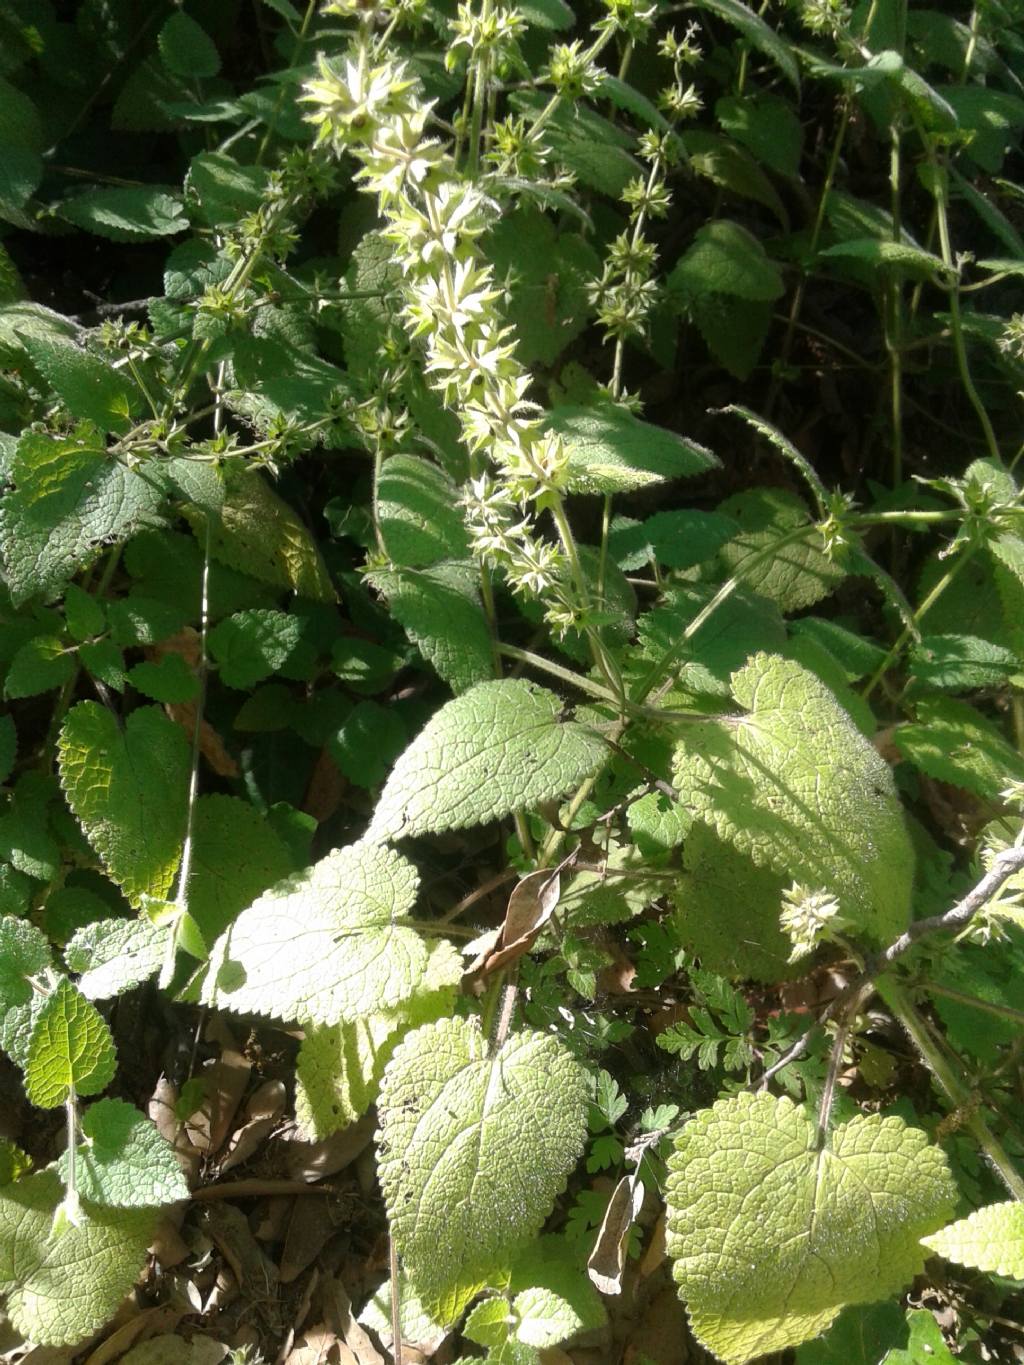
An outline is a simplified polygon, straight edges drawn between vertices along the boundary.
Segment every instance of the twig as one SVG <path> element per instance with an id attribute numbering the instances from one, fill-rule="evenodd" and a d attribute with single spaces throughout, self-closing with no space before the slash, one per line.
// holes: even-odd
<path id="1" fill-rule="evenodd" d="M 1012 848 L 999 852 L 991 868 L 967 895 L 946 913 L 918 920 L 883 951 L 869 959 L 864 969 L 826 1007 L 818 1018 L 771 1067 L 766 1070 L 756 1084 L 760 1088 L 806 1052 L 809 1043 L 817 1029 L 841 1012 L 852 998 L 875 980 L 878 976 L 922 938 L 933 933 L 963 928 L 1015 872 L 1024 869 L 1024 848 Z"/>

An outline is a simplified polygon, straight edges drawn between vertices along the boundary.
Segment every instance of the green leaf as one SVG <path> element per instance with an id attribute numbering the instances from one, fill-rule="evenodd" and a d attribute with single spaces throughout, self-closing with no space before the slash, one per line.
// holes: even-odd
<path id="1" fill-rule="evenodd" d="M 730 1365 L 803 1342 L 825 1330 L 847 1304 L 868 1303 L 899 1293 L 924 1265 L 919 1239 L 942 1224 L 956 1203 L 956 1188 L 941 1150 L 896 1117 L 860 1116 L 834 1130 L 820 1150 L 815 1124 L 787 1099 L 742 1093 L 698 1114 L 676 1138 L 667 1187 L 669 1255 L 698 1340 Z"/>
<path id="2" fill-rule="evenodd" d="M 747 229 L 729 220 L 719 218 L 698 229 L 692 244 L 670 272 L 667 282 L 669 288 L 690 297 L 711 293 L 731 295 L 749 301 L 772 302 L 785 292 L 779 268 L 768 257 L 761 244 Z"/>
<path id="3" fill-rule="evenodd" d="M 694 723 L 683 728 L 676 751 L 674 777 L 680 803 L 758 865 L 814 890 L 827 891 L 838 898 L 843 914 L 873 942 L 887 942 L 905 928 L 909 913 L 914 857 L 889 767 L 822 683 L 796 663 L 760 652 L 732 677 L 731 694 L 746 714 Z"/>
<path id="4" fill-rule="evenodd" d="M 800 1346 L 796 1352 L 796 1365 L 879 1365 L 888 1348 L 906 1339 L 906 1320 L 902 1310 L 895 1302 L 873 1305 L 852 1307 L 843 1311 L 824 1337 Z"/>
<path id="5" fill-rule="evenodd" d="M 33 1164 L 31 1158 L 21 1149 L 11 1142 L 5 1139 L 0 1139 L 0 1187 L 8 1185 L 13 1181 L 21 1178 L 30 1172 Z"/>
<path id="6" fill-rule="evenodd" d="M 188 623 L 188 614 L 179 608 L 131 591 L 127 596 L 108 603 L 107 613 L 112 641 L 121 647 L 148 646 L 158 644 L 180 631 Z"/>
<path id="7" fill-rule="evenodd" d="M 447 941 L 441 940 L 433 946 L 417 993 L 397 1009 L 321 1028 L 308 1028 L 300 1048 L 296 1066 L 296 1123 L 308 1140 L 320 1140 L 358 1120 L 375 1102 L 384 1070 L 408 1030 L 451 1014 L 463 972 L 462 958 Z"/>
<path id="8" fill-rule="evenodd" d="M 0 918 L 0 1046 L 21 1065 L 23 1059 L 20 1043 L 24 1041 L 31 1020 L 33 999 L 40 1001 L 31 983 L 31 978 L 43 979 L 52 962 L 49 945 L 43 933 L 29 922 L 6 914 Z"/>
<path id="9" fill-rule="evenodd" d="M 290 874 L 296 867 L 290 852 L 273 826 L 253 806 L 237 798 L 212 793 L 199 798 L 196 804 L 193 834 L 192 870 L 188 887 L 188 907 L 208 943 L 213 942 L 242 910 L 253 903 L 258 896 Z"/>
<path id="10" fill-rule="evenodd" d="M 870 236 L 845 240 L 819 252 L 820 259 L 851 259 L 877 269 L 881 274 L 900 273 L 912 279 L 932 280 L 946 276 L 946 269 L 941 258 L 915 245 Z"/>
<path id="11" fill-rule="evenodd" d="M 116 370 L 108 362 L 68 340 L 25 336 L 25 352 L 72 416 L 93 422 L 100 430 L 123 435 L 129 430 L 142 405 L 142 394 L 123 371 Z"/>
<path id="12" fill-rule="evenodd" d="M 691 297 L 686 309 L 712 355 L 731 375 L 742 381 L 747 380 L 759 362 L 772 319 L 772 304 L 744 300 L 736 296 L 720 294 L 704 294 Z"/>
<path id="13" fill-rule="evenodd" d="M 914 684 L 951 692 L 960 692 L 986 688 L 998 688 L 1024 667 L 1020 659 L 1011 651 L 984 639 L 969 635 L 931 635 L 924 637 L 911 648 L 911 660 Z"/>
<path id="14" fill-rule="evenodd" d="M 105 1000 L 121 994 L 156 975 L 165 959 L 170 930 L 157 927 L 145 917 L 136 920 L 106 919 L 91 922 L 76 930 L 65 948 L 65 960 L 69 970 L 79 975 L 78 988 L 89 1000 Z"/>
<path id="15" fill-rule="evenodd" d="M 203 215 L 211 225 L 216 226 L 235 221 L 246 214 L 258 210 L 266 190 L 267 172 L 259 167 L 242 165 L 226 154 L 206 151 L 194 157 L 190 164 L 187 186 L 197 195 Z"/>
<path id="16" fill-rule="evenodd" d="M 159 486 L 107 454 L 103 439 L 95 429 L 84 425 L 70 436 L 56 437 L 29 430 L 21 436 L 9 471 L 15 487 L 0 502 L 0 544 L 12 599 L 16 606 L 34 594 L 54 595 L 78 570 L 93 560 L 98 546 L 121 540 L 143 525 L 155 523 L 162 499 Z"/>
<path id="17" fill-rule="evenodd" d="M 67 629 L 72 638 L 80 642 L 88 640 L 102 633 L 105 627 L 106 621 L 103 605 L 96 599 L 72 582 L 66 588 L 64 598 L 64 612 Z"/>
<path id="18" fill-rule="evenodd" d="M 63 1104 L 70 1094 L 87 1095 L 98 1093 L 108 1086 L 116 1071 L 117 1059 L 110 1030 L 98 1011 L 69 980 L 62 978 L 43 1005 L 35 1021 L 29 1045 L 25 1075 L 26 1094 L 31 1103 L 46 1110 Z"/>
<path id="19" fill-rule="evenodd" d="M 763 488 L 741 492 L 723 502 L 717 510 L 741 524 L 742 532 L 719 551 L 720 558 L 729 575 L 743 575 L 745 563 L 802 526 L 809 526 L 806 537 L 785 546 L 767 561 L 761 561 L 753 585 L 758 593 L 775 601 L 784 612 L 793 612 L 810 606 L 831 592 L 844 576 L 842 568 L 828 559 L 819 548 L 820 538 L 811 531 L 805 506 L 796 496 L 781 489 Z"/>
<path id="20" fill-rule="evenodd" d="M 699 129 L 686 132 L 682 138 L 686 151 L 689 168 L 726 192 L 744 199 L 750 199 L 767 207 L 775 216 L 784 229 L 788 229 L 788 217 L 785 205 L 776 190 L 773 183 L 749 153 L 737 143 L 717 133 Z"/>
<path id="21" fill-rule="evenodd" d="M 76 1155 L 76 1184 L 81 1197 L 97 1205 L 125 1209 L 153 1208 L 188 1198 L 188 1187 L 173 1148 L 160 1134 L 152 1121 L 128 1103 L 115 1099 L 103 1099 L 90 1106 L 82 1117 L 80 1127 L 85 1140 L 78 1148 Z M 65 1151 L 56 1166 L 63 1181 L 68 1181 L 68 1156 Z"/>
<path id="22" fill-rule="evenodd" d="M 512 1258 L 516 1244 L 537 1234 L 580 1154 L 585 1137 L 588 1088 L 584 1071 L 554 1036 L 527 1032 L 512 1035 L 493 1056 L 476 1022 L 452 1017 L 416 1030 L 401 1044 L 385 1072 L 378 1108 L 380 1123 L 378 1171 L 397 1249 L 427 1311 L 445 1323 Z"/>
<path id="23" fill-rule="evenodd" d="M 916 720 L 896 727 L 892 733 L 892 741 L 901 754 L 929 777 L 964 788 L 979 796 L 994 799 L 1014 780 L 1024 780 L 1024 759 L 1001 734 L 998 728 L 967 703 L 946 697 L 926 697 L 915 705 Z"/>
<path id="24" fill-rule="evenodd" d="M 61 861 L 61 852 L 50 832 L 51 803 L 57 795 L 52 777 L 37 770 L 28 769 L 19 777 L 6 812 L 0 819 L 0 858 L 6 858 L 20 873 L 48 882 L 57 877 Z"/>
<path id="25" fill-rule="evenodd" d="M 131 243 L 157 239 L 185 231 L 189 225 L 180 199 L 160 188 L 149 186 L 92 190 L 62 202 L 59 207 L 60 217 L 85 230 L 112 240 Z"/>
<path id="26" fill-rule="evenodd" d="M 190 749 L 183 731 L 154 706 L 133 711 L 121 730 L 114 715 L 97 703 L 81 702 L 70 711 L 62 728 L 58 748 L 60 776 L 67 799 L 97 854 L 133 905 L 138 905 L 143 894 L 162 899 L 170 888 L 179 860 L 185 827 Z"/>
<path id="27" fill-rule="evenodd" d="M 12 699 L 27 697 L 60 687 L 74 676 L 75 670 L 74 655 L 58 636 L 37 635 L 25 643 L 17 652 L 11 661 L 4 683 L 5 696 Z"/>
<path id="28" fill-rule="evenodd" d="M 922 1238 L 924 1245 L 951 1261 L 987 1272 L 1024 1281 L 1024 1204 L 1012 1200 L 978 1209 L 967 1217 L 951 1224 L 931 1236 Z"/>
<path id="29" fill-rule="evenodd" d="M 774 62 L 798 92 L 800 85 L 799 68 L 795 55 L 795 50 L 785 38 L 740 0 L 700 0 L 700 7 L 733 25 L 746 42 Z"/>
<path id="30" fill-rule="evenodd" d="M 210 651 L 219 668 L 221 679 L 228 687 L 247 689 L 281 669 L 299 642 L 302 632 L 302 624 L 298 618 L 281 611 L 255 609 L 238 613 L 217 625 L 209 634 L 208 641 Z"/>
<path id="31" fill-rule="evenodd" d="M 564 794 L 597 769 L 607 753 L 603 740 L 580 724 L 560 720 L 561 703 L 557 695 L 521 680 L 508 679 L 478 684 L 441 708 L 397 761 L 387 781 L 367 833 L 374 840 L 412 836 L 483 823 Z"/>
<path id="32" fill-rule="evenodd" d="M 199 679 L 179 653 L 168 653 L 154 661 L 146 660 L 132 667 L 126 675 L 127 681 L 137 690 L 153 700 L 167 704 L 190 702 L 199 694 Z"/>
<path id="33" fill-rule="evenodd" d="M 563 437 L 567 451 L 569 472 L 568 489 L 577 493 L 611 493 L 626 492 L 705 472 L 718 466 L 719 461 L 710 451 L 676 434 L 643 422 L 619 405 L 607 401 L 587 407 L 555 406 L 549 414 L 549 428 Z"/>
<path id="34" fill-rule="evenodd" d="M 78 930 L 89 924 L 109 918 L 111 910 L 110 902 L 79 886 L 64 886 L 52 892 L 47 898 L 44 909 L 44 924 L 48 937 L 57 947 L 64 947 Z"/>
<path id="35" fill-rule="evenodd" d="M 204 29 L 193 19 L 179 10 L 172 14 L 161 27 L 157 40 L 161 59 L 171 73 L 192 79 L 213 77 L 219 72 L 221 63 L 216 47 Z"/>
<path id="36" fill-rule="evenodd" d="M 522 0 L 518 7 L 528 24 L 550 30 L 559 30 L 571 27 L 575 20 L 572 8 L 562 0 Z"/>
<path id="37" fill-rule="evenodd" d="M 334 602 L 334 594 L 326 568 L 309 532 L 292 509 L 282 500 L 256 470 L 233 467 L 225 478 L 225 501 L 211 534 L 211 555 L 217 560 L 274 587 L 285 588 L 316 601 Z M 201 544 L 205 535 L 205 519 L 202 514 L 184 510 Z"/>
<path id="38" fill-rule="evenodd" d="M 781 175 L 794 178 L 799 174 L 803 135 L 801 123 L 789 101 L 777 96 L 763 95 L 759 96 L 724 96 L 715 103 L 715 114 L 723 129 L 764 164 Z"/>
<path id="39" fill-rule="evenodd" d="M 957 1358 L 949 1351 L 937 1322 L 931 1312 L 924 1310 L 911 1310 L 906 1315 L 906 1325 L 910 1325 L 907 1348 L 890 1349 L 879 1365 L 956 1365 Z"/>
<path id="40" fill-rule="evenodd" d="M 438 466 L 418 456 L 397 454 L 390 457 L 383 465 L 377 485 L 377 519 L 385 552 L 394 564 L 409 567 L 422 567 L 447 559 L 464 559 L 468 554 L 468 538 L 458 504 L 457 487 Z"/>
<path id="41" fill-rule="evenodd" d="M 24 346 L 26 336 L 54 339 L 67 338 L 73 339 L 82 336 L 82 330 L 77 323 L 39 304 L 27 301 L 10 301 L 0 306 L 0 360 L 5 366 L 15 364 L 25 355 Z"/>
<path id="42" fill-rule="evenodd" d="M 307 871 L 285 879 L 245 910 L 212 948 L 204 1002 L 243 1013 L 251 1012 L 283 1020 L 328 1025 L 396 1008 L 417 990 L 427 964 L 427 952 L 417 931 L 402 921 L 415 903 L 418 881 L 414 867 L 393 850 L 361 841 L 331 853 Z"/>
<path id="43" fill-rule="evenodd" d="M 589 300 L 588 285 L 600 272 L 600 259 L 592 246 L 578 232 L 558 232 L 548 216 L 532 205 L 523 205 L 500 217 L 488 234 L 485 247 L 499 286 L 510 281 L 504 311 L 507 320 L 515 329 L 518 357 L 524 366 L 552 365 L 568 345 L 586 329 L 593 308 Z"/>
<path id="44" fill-rule="evenodd" d="M 391 572 L 379 571 L 367 575 L 366 581 L 386 599 L 390 613 L 402 626 L 423 655 L 456 693 L 492 677 L 493 663 L 491 633 L 478 597 L 479 570 L 470 563 L 443 563 L 421 570 L 406 568 Z"/>
<path id="45" fill-rule="evenodd" d="M 65 1193 L 56 1173 L 47 1169 L 0 1189 L 0 1292 L 6 1295 L 6 1311 L 16 1329 L 37 1343 L 52 1346 L 71 1345 L 83 1340 L 108 1322 L 141 1271 L 154 1224 L 152 1212 L 113 1210 L 86 1205 L 82 1225 L 68 1224 L 59 1238 L 52 1235 L 53 1216 Z"/>
<path id="46" fill-rule="evenodd" d="M 612 522 L 608 548 L 619 567 L 627 571 L 636 571 L 652 560 L 669 568 L 682 569 L 693 567 L 712 557 L 738 530 L 736 523 L 718 514 L 690 509 L 657 512 L 641 524 L 622 517 Z"/>
<path id="47" fill-rule="evenodd" d="M 113 642 L 110 639 L 81 644 L 79 651 L 79 659 L 88 673 L 116 691 L 123 691 L 126 684 L 126 678 L 123 655 Z"/>
<path id="48" fill-rule="evenodd" d="M 357 704 L 327 745 L 330 754 L 342 774 L 358 786 L 373 789 L 381 784 L 407 740 L 407 729 L 393 706 L 384 706 L 374 701 L 362 701 Z"/>
<path id="49" fill-rule="evenodd" d="M 769 866 L 757 865 L 748 855 L 719 838 L 713 830 L 697 822 L 685 838 L 682 872 L 672 894 L 675 910 L 670 923 L 680 942 L 710 971 L 734 980 L 780 981 L 807 972 L 805 963 L 789 964 L 792 942 L 781 929 L 779 917 L 786 877 Z"/>

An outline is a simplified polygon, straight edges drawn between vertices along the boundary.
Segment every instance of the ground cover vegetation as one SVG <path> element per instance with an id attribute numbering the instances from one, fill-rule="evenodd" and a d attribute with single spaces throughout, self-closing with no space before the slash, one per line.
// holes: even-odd
<path id="1" fill-rule="evenodd" d="M 785 1360 L 801 1364 L 1021 1360 L 1024 1331 L 1024 504 L 1018 471 L 1024 353 L 1024 10 L 1018 0 L 779 0 L 435 2 L 431 0 L 0 0 L 0 766 L 0 1353 L 9 1361 L 489 1362 L 499 1365 Z"/>

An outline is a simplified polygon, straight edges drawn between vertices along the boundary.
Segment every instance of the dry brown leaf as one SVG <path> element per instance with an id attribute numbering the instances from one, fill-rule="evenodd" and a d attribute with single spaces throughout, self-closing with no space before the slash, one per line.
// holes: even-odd
<path id="1" fill-rule="evenodd" d="M 233 779 L 241 774 L 237 763 L 226 747 L 219 734 L 205 718 L 200 726 L 200 752 L 216 776 Z M 190 741 L 194 733 L 197 707 L 195 702 L 169 703 L 164 707 L 171 720 L 182 727 Z"/>
<path id="2" fill-rule="evenodd" d="M 249 1081 L 252 1063 L 242 1054 L 232 1049 L 225 1049 L 219 1059 L 207 1063 L 201 1072 L 206 1088 L 202 1107 L 186 1120 L 185 1129 L 190 1140 L 197 1149 L 210 1156 L 220 1149 L 230 1129 Z"/>
<path id="3" fill-rule="evenodd" d="M 243 1163 L 251 1157 L 275 1129 L 285 1109 L 286 1091 L 283 1082 L 273 1079 L 258 1087 L 248 1101 L 243 1112 L 243 1123 L 232 1135 L 226 1153 L 219 1166 L 220 1174 L 224 1173 Z"/>
<path id="4" fill-rule="evenodd" d="M 369 1336 L 352 1314 L 350 1299 L 340 1280 L 333 1276 L 325 1278 L 323 1300 L 326 1322 L 353 1352 L 358 1365 L 388 1365 L 377 1349 Z"/>
<path id="5" fill-rule="evenodd" d="M 348 1346 L 341 1341 L 333 1331 L 322 1324 L 303 1335 L 302 1341 L 293 1348 L 286 1358 L 284 1365 L 359 1365 L 358 1359 Z"/>
<path id="6" fill-rule="evenodd" d="M 625 1268 L 630 1231 L 640 1212 L 644 1197 L 644 1189 L 635 1172 L 620 1179 L 607 1206 L 594 1247 L 587 1264 L 588 1276 L 597 1289 L 603 1294 L 618 1295 L 622 1288 L 622 1277 Z"/>
<path id="7" fill-rule="evenodd" d="M 316 1260 L 336 1229 L 325 1201 L 298 1199 L 294 1201 L 279 1265 L 281 1283 L 287 1284 L 293 1281 Z"/>
<path id="8" fill-rule="evenodd" d="M 559 869 L 543 869 L 523 877 L 510 894 L 503 924 L 492 945 L 488 937 L 481 941 L 481 951 L 466 972 L 466 983 L 470 990 L 479 979 L 504 968 L 525 955 L 556 909 L 560 898 L 561 881 Z"/>
<path id="9" fill-rule="evenodd" d="M 372 1115 L 366 1115 L 355 1123 L 319 1142 L 305 1142 L 290 1134 L 282 1140 L 286 1167 L 289 1177 L 311 1183 L 324 1179 L 352 1163 L 369 1146 L 377 1123 Z"/>

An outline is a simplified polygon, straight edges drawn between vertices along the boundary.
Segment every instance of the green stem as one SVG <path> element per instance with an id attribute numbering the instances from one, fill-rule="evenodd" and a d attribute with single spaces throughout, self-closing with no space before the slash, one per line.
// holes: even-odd
<path id="1" fill-rule="evenodd" d="M 885 341 L 890 364 L 892 449 L 891 481 L 894 488 L 902 481 L 903 461 L 902 374 L 901 336 L 902 328 L 902 289 L 898 275 L 895 271 L 889 286 L 885 329 Z M 899 125 L 895 123 L 891 126 L 890 173 L 890 197 L 892 220 L 892 241 L 899 243 L 901 238 L 900 169 L 901 142 Z"/>
<path id="2" fill-rule="evenodd" d="M 930 160 L 934 178 L 934 194 L 942 259 L 953 280 L 949 293 L 951 327 L 957 364 L 963 386 L 979 420 L 991 458 L 998 461 L 1000 457 L 999 446 L 989 417 L 971 376 L 967 354 L 960 305 L 960 272 L 956 264 L 951 243 L 948 216 L 948 187 L 946 167 L 940 163 L 931 149 Z"/>
<path id="3" fill-rule="evenodd" d="M 974 547 L 969 546 L 961 554 L 925 598 L 914 614 L 914 626 L 918 626 L 921 620 L 952 582 L 956 576 L 973 555 Z M 903 630 L 862 692 L 862 696 L 866 701 L 914 633 L 908 625 Z"/>
<path id="4" fill-rule="evenodd" d="M 928 1023 L 912 1004 L 906 991 L 890 976 L 882 976 L 876 983 L 876 988 L 905 1030 L 951 1103 L 964 1114 L 963 1123 L 978 1143 L 1014 1198 L 1024 1202 L 1024 1178 L 1018 1173 L 1002 1145 L 980 1113 L 974 1109 L 971 1098 L 956 1076 L 931 1033 Z"/>
<path id="5" fill-rule="evenodd" d="M 620 705 L 620 698 L 617 694 L 581 675 L 531 651 L 498 641 L 495 647 L 499 655 L 510 658 L 538 669 L 572 686 L 597 699 L 615 706 Z"/>
<path id="6" fill-rule="evenodd" d="M 815 524 L 807 524 L 794 530 L 748 558 L 742 565 L 741 571 L 731 577 L 687 626 L 677 641 L 648 671 L 633 690 L 630 700 L 641 704 L 676 664 L 695 633 L 757 567 L 776 556 L 779 551 L 806 538 L 817 530 Z"/>

